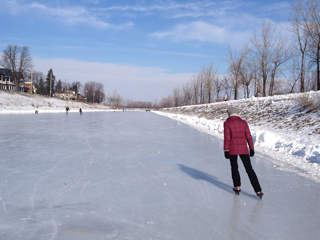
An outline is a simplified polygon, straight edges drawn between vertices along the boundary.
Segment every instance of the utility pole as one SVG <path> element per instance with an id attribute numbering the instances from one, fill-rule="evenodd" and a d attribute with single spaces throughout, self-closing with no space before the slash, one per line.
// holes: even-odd
<path id="1" fill-rule="evenodd" d="M 64 95 L 64 99 L 66 99 L 66 78 L 65 80 L 65 88 Z"/>
<path id="2" fill-rule="evenodd" d="M 33 79 L 33 68 L 31 65 L 31 94 L 33 94 L 33 83 L 32 85 Z"/>
<path id="3" fill-rule="evenodd" d="M 51 68 L 50 77 L 50 98 L 52 95 L 52 70 Z"/>

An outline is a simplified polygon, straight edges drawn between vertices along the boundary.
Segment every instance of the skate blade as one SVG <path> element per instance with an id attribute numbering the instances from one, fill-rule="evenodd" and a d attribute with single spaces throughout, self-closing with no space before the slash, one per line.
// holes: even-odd
<path id="1" fill-rule="evenodd" d="M 258 196 L 261 200 L 264 194 L 263 193 L 259 193 L 261 194 L 258 194 Z"/>
<path id="2" fill-rule="evenodd" d="M 234 190 L 234 191 L 236 195 L 240 195 L 241 190 Z"/>

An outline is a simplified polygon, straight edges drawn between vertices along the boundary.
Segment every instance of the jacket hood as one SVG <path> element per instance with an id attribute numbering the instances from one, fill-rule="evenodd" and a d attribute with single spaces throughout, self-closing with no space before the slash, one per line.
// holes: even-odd
<path id="1" fill-rule="evenodd" d="M 239 109 L 234 107 L 231 107 L 227 109 L 227 112 L 229 117 L 232 116 L 239 116 L 240 110 Z"/>

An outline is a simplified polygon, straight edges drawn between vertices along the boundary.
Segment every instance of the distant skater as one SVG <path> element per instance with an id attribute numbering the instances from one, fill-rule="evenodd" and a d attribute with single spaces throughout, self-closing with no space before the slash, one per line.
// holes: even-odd
<path id="1" fill-rule="evenodd" d="M 83 115 L 82 109 L 81 108 L 79 109 L 80 115 Z"/>
<path id="2" fill-rule="evenodd" d="M 66 114 L 68 114 L 69 109 L 70 111 L 69 107 L 66 107 Z"/>
<path id="3" fill-rule="evenodd" d="M 230 160 L 231 170 L 233 182 L 233 191 L 237 194 L 239 194 L 241 190 L 241 180 L 238 168 L 237 157 L 239 155 L 242 161 L 249 178 L 252 186 L 257 195 L 261 199 L 263 195 L 258 179 L 255 172 L 252 167 L 250 157 L 254 156 L 254 146 L 249 128 L 249 127 L 246 121 L 240 118 L 239 113 L 240 111 L 236 108 L 230 106 L 227 111 L 229 117 L 224 123 L 224 148 L 225 158 Z M 250 156 L 249 155 L 248 144 L 250 149 Z"/>
<path id="4" fill-rule="evenodd" d="M 35 114 L 38 114 L 39 111 L 37 106 L 35 109 Z"/>

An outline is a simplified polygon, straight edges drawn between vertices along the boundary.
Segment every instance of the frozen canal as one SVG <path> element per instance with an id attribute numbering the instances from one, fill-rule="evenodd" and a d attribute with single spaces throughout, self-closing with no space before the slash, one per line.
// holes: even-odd
<path id="1" fill-rule="evenodd" d="M 302 177 L 295 173 L 280 171 L 257 152 L 252 162 L 266 196 L 261 200 L 256 197 L 241 164 L 240 168 L 243 182 L 241 196 L 236 196 L 232 191 L 232 184 L 229 163 L 223 156 L 222 141 L 173 120 L 148 112 L 108 112 L 86 113 L 82 116 L 76 113 L 38 114 L 18 115 L 0 115 L 0 240 L 68 240 L 139 239 L 143 240 L 160 239 L 190 240 L 235 239 L 298 239 L 320 239 L 320 184 Z"/>

